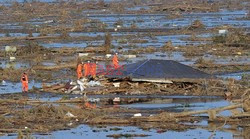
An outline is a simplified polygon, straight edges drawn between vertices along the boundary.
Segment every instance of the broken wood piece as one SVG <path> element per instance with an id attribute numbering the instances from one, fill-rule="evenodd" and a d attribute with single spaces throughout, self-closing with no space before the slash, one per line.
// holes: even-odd
<path id="1" fill-rule="evenodd" d="M 216 111 L 214 110 L 209 110 L 208 113 L 209 117 L 209 121 L 214 121 L 216 118 Z"/>
<path id="2" fill-rule="evenodd" d="M 250 112 L 250 101 L 244 101 L 243 104 L 243 108 L 244 112 Z"/>
<path id="3" fill-rule="evenodd" d="M 242 113 L 240 114 L 239 114 L 231 116 L 233 118 L 243 118 L 250 117 L 250 113 Z"/>

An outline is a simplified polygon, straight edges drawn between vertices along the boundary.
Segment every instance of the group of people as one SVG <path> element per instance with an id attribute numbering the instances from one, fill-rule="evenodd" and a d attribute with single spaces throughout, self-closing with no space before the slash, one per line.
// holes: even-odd
<path id="1" fill-rule="evenodd" d="M 77 65 L 77 78 L 79 79 L 83 77 L 82 71 L 84 70 L 84 77 L 88 77 L 90 76 L 94 78 L 96 78 L 96 76 L 97 66 L 98 62 L 93 62 L 87 61 L 86 63 L 82 62 Z M 22 88 L 22 92 L 28 92 L 28 76 L 26 72 L 24 72 L 21 77 Z M 115 69 L 119 68 L 118 53 L 115 53 L 115 54 L 112 59 L 112 61 L 114 68 Z"/>
<path id="2" fill-rule="evenodd" d="M 92 76 L 90 77 L 95 78 L 96 76 L 97 66 L 98 62 L 94 62 L 92 63 L 89 61 L 86 62 L 88 63 L 80 62 L 82 63 L 78 63 L 76 71 L 77 73 L 77 77 L 79 80 L 82 76 L 83 77 L 82 71 L 84 70 L 84 77 L 87 77 Z M 115 54 L 112 59 L 114 69 L 115 69 L 119 68 L 118 53 L 115 53 Z"/>
<path id="3" fill-rule="evenodd" d="M 76 68 L 77 72 L 77 77 L 79 80 L 82 76 L 83 77 L 82 71 L 84 70 L 84 77 L 87 77 L 92 76 L 94 79 L 96 76 L 97 62 L 90 63 L 90 61 L 87 61 L 87 63 L 82 62 L 77 65 L 77 70 Z"/>

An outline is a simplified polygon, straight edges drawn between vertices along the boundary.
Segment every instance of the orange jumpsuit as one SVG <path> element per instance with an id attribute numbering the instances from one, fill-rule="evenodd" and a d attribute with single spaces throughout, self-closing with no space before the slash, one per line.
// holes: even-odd
<path id="1" fill-rule="evenodd" d="M 96 63 L 91 63 L 91 67 L 90 72 L 92 77 L 95 78 L 96 76 Z"/>
<path id="2" fill-rule="evenodd" d="M 79 80 L 82 76 L 82 64 L 78 64 L 77 69 L 77 76 Z"/>
<path id="3" fill-rule="evenodd" d="M 28 90 L 28 78 L 27 74 L 23 74 L 21 78 L 22 87 L 22 91 L 25 92 L 29 91 Z"/>
<path id="4" fill-rule="evenodd" d="M 113 64 L 115 69 L 119 68 L 119 64 L 118 57 L 117 55 L 114 55 L 113 60 L 112 58 Z"/>
<path id="5" fill-rule="evenodd" d="M 89 74 L 90 76 L 90 70 L 91 66 L 90 68 L 90 63 L 86 63 L 85 65 L 84 63 L 84 75 L 86 78 Z"/>

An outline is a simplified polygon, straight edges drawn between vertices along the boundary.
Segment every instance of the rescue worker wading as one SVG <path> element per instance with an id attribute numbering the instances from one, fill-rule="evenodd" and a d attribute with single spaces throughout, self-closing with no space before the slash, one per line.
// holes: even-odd
<path id="1" fill-rule="evenodd" d="M 22 75 L 21 79 L 22 87 L 22 92 L 28 92 L 28 77 L 26 73 L 24 72 Z"/>
<path id="2" fill-rule="evenodd" d="M 114 55 L 112 60 L 113 62 L 114 67 L 115 69 L 119 68 L 118 54 L 119 53 L 115 53 L 115 55 Z"/>

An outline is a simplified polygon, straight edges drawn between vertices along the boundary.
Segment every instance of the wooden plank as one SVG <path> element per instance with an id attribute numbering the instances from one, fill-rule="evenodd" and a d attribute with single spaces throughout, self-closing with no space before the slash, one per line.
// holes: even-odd
<path id="1" fill-rule="evenodd" d="M 135 82 L 142 81 L 147 82 L 160 83 L 170 83 L 168 84 L 174 83 L 170 80 L 160 79 L 144 79 L 132 78 L 132 81 L 137 81 Z"/>
<path id="2" fill-rule="evenodd" d="M 57 70 L 67 68 L 75 68 L 76 67 L 76 63 L 70 63 L 68 64 L 64 64 L 53 66 L 34 66 L 33 69 L 36 70 Z"/>

